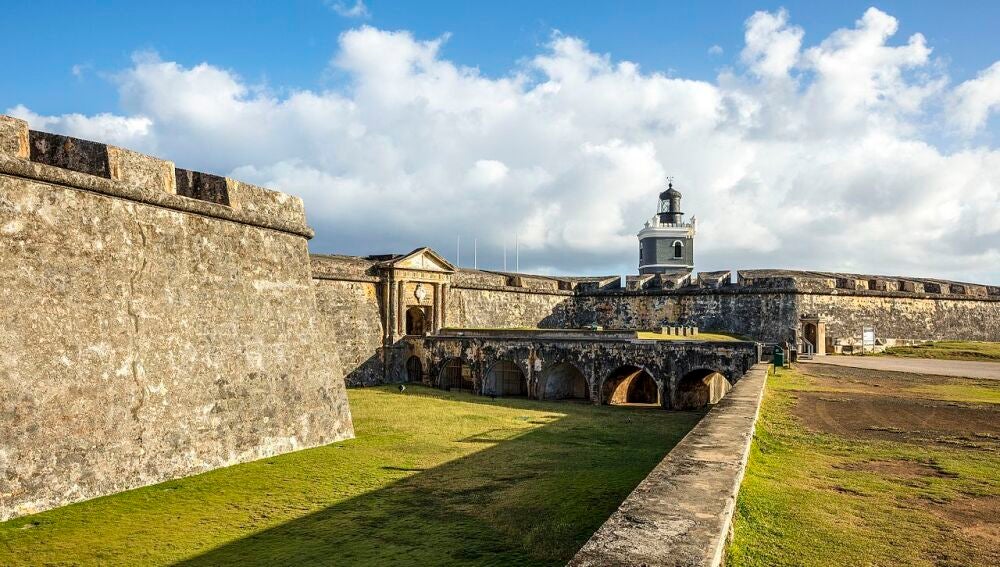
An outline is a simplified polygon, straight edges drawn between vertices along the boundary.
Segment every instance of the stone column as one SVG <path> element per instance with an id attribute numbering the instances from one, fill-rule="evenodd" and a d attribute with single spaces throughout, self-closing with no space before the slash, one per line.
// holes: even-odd
<path id="1" fill-rule="evenodd" d="M 432 286 L 433 295 L 432 312 L 432 332 L 436 333 L 441 327 L 441 303 L 442 283 L 434 283 Z"/>
<path id="2" fill-rule="evenodd" d="M 405 311 L 404 307 L 405 303 L 404 294 L 404 281 L 397 281 L 397 307 L 396 311 L 397 315 L 397 334 L 402 336 L 405 332 Z"/>
<path id="3" fill-rule="evenodd" d="M 393 306 L 395 305 L 394 282 L 386 272 L 382 284 L 383 305 L 382 303 L 383 329 L 383 339 L 387 341 L 391 340 L 395 326 L 394 310 Z"/>
<path id="4" fill-rule="evenodd" d="M 825 322 L 819 320 L 816 324 L 816 337 L 815 354 L 818 356 L 826 356 L 826 335 L 825 337 L 826 327 Z"/>
<path id="5" fill-rule="evenodd" d="M 449 286 L 445 282 L 440 285 L 441 294 L 440 305 L 440 328 L 446 327 L 447 294 Z"/>

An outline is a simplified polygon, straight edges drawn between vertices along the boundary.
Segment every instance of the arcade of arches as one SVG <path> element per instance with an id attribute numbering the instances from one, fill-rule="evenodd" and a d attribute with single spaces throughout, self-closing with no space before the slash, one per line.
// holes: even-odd
<path id="1" fill-rule="evenodd" d="M 439 374 L 439 384 L 441 388 L 448 390 L 465 390 L 472 391 L 474 388 L 474 384 L 471 374 L 471 367 L 459 358 L 451 358 L 442 367 Z"/>
<path id="2" fill-rule="evenodd" d="M 703 408 L 708 405 L 717 403 L 727 393 L 731 390 L 732 386 L 728 380 L 721 374 L 710 369 L 699 369 L 690 372 L 681 378 L 678 382 L 672 407 L 679 410 Z"/>
<path id="3" fill-rule="evenodd" d="M 524 373 L 518 365 L 508 360 L 501 360 L 494 364 L 486 374 L 483 391 L 484 395 L 490 395 L 506 397 L 521 396 L 527 396 L 528 392 L 527 380 Z"/>
<path id="4" fill-rule="evenodd" d="M 563 362 L 551 366 L 542 373 L 539 383 L 539 398 L 545 400 L 573 399 L 590 400 L 590 393 L 588 383 L 582 372 L 574 364 L 567 362 Z"/>
<path id="5" fill-rule="evenodd" d="M 603 384 L 601 401 L 603 404 L 620 405 L 632 404 L 637 405 L 660 405 L 660 398 L 658 385 L 648 371 L 640 367 L 629 365 L 618 368 L 608 375 Z"/>

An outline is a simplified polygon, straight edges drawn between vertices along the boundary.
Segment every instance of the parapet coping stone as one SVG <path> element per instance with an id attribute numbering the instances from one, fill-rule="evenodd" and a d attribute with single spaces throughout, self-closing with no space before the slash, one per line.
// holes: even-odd
<path id="1" fill-rule="evenodd" d="M 107 177 L 31 161 L 28 144 L 30 132 L 25 121 L 0 115 L 0 174 L 23 178 L 123 199 L 158 207 L 289 233 L 309 239 L 314 236 L 314 232 L 306 223 L 300 198 L 223 177 L 231 193 L 236 196 L 234 206 L 230 206 L 177 195 L 172 163 L 122 148 L 83 140 L 69 139 L 104 149 L 107 161 Z M 289 208 L 290 215 L 274 214 L 282 207 Z M 41 134 L 45 136 L 60 137 L 55 135 Z"/>
<path id="2" fill-rule="evenodd" d="M 585 544 L 568 564 L 573 567 L 592 566 L 720 566 L 723 562 L 740 485 L 745 471 L 766 382 L 768 364 L 756 364 L 733 388 L 668 454 Z"/>

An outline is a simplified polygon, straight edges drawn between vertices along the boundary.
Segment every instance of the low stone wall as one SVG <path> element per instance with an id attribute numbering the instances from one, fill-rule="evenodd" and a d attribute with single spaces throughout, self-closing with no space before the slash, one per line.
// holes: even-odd
<path id="1" fill-rule="evenodd" d="M 28 130 L 24 122 L 0 116 L 0 520 L 106 494 L 354 436 L 340 362 L 334 352 L 315 347 L 323 340 L 336 341 L 317 319 L 307 245 L 310 236 L 300 199 L 221 177 L 175 169 L 172 163 L 110 146 Z"/>
<path id="2" fill-rule="evenodd" d="M 316 316 L 329 330 L 329 334 L 321 343 L 320 347 L 338 358 L 344 367 L 344 378 L 348 386 L 368 386 L 382 383 L 385 379 L 385 369 L 382 352 L 386 331 L 384 327 L 382 299 L 380 295 L 383 291 L 381 280 L 374 272 L 375 261 L 357 257 L 331 255 L 312 255 L 310 259 L 317 306 Z"/>
<path id="3" fill-rule="evenodd" d="M 512 288 L 506 289 L 466 288 L 456 286 L 450 289 L 448 299 L 448 310 L 445 321 L 446 327 L 467 328 L 565 328 L 574 326 L 574 297 L 571 291 L 539 290 Z"/>
<path id="4" fill-rule="evenodd" d="M 760 364 L 751 369 L 639 485 L 616 511 L 588 541 L 570 562 L 571 566 L 651 565 L 664 566 L 721 566 L 734 511 L 735 502 L 745 469 L 766 380 L 768 365 Z"/>

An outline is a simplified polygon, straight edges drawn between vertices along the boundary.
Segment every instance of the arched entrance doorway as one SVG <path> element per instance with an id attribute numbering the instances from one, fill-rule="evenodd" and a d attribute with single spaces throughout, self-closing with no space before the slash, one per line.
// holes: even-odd
<path id="1" fill-rule="evenodd" d="M 484 382 L 483 394 L 506 397 L 527 396 L 527 382 L 524 373 L 516 363 L 508 360 L 500 360 L 493 365 L 487 373 Z"/>
<path id="2" fill-rule="evenodd" d="M 574 364 L 563 362 L 551 366 L 543 372 L 539 382 L 539 398 L 545 400 L 571 399 L 590 400 L 590 395 L 588 382 L 582 372 Z"/>
<path id="3" fill-rule="evenodd" d="M 425 334 L 426 322 L 427 317 L 424 308 L 415 306 L 412 306 L 406 310 L 405 333 L 408 335 L 421 335 Z"/>
<path id="4" fill-rule="evenodd" d="M 407 359 L 406 366 L 406 377 L 408 382 L 414 382 L 418 383 L 423 381 L 423 366 L 418 356 L 411 356 Z"/>
<path id="5" fill-rule="evenodd" d="M 673 409 L 683 410 L 688 409 L 699 409 L 718 402 L 733 387 L 722 373 L 709 369 L 698 369 L 688 373 L 678 381 L 674 398 Z"/>
<path id="6" fill-rule="evenodd" d="M 459 358 L 451 358 L 442 365 L 439 375 L 439 387 L 446 390 L 463 390 L 472 391 L 474 386 L 471 374 L 471 368 Z"/>
<path id="7" fill-rule="evenodd" d="M 808 343 L 807 345 L 803 345 L 806 353 L 811 354 L 820 350 L 820 346 L 817 342 L 818 333 L 816 323 L 808 322 L 803 324 L 803 334 L 805 339 Z"/>
<path id="8" fill-rule="evenodd" d="M 602 389 L 602 403 L 614 405 L 658 405 L 660 401 L 659 396 L 659 389 L 655 381 L 648 371 L 640 367 L 632 365 L 625 365 L 613 371 L 605 378 Z"/>

